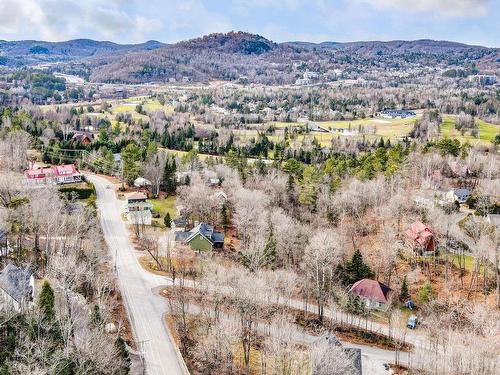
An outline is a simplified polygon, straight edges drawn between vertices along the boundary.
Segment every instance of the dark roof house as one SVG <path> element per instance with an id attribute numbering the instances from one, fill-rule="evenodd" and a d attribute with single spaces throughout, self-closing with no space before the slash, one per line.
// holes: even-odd
<path id="1" fill-rule="evenodd" d="M 353 361 L 352 363 L 354 371 L 349 375 L 362 375 L 362 364 L 361 349 L 344 347 L 344 346 L 341 342 L 334 334 L 330 333 L 326 333 L 320 337 L 312 344 L 316 346 L 325 345 L 338 347 L 343 349 L 343 350 L 349 357 Z"/>
<path id="2" fill-rule="evenodd" d="M 175 231 L 183 230 L 186 228 L 187 224 L 187 219 L 183 217 L 179 217 L 172 220 L 171 221 L 171 229 Z"/>
<path id="3" fill-rule="evenodd" d="M 84 145 L 86 145 L 90 144 L 94 140 L 94 136 L 93 133 L 80 131 L 75 131 L 72 138 L 72 142 L 75 143 L 80 143 Z"/>
<path id="4" fill-rule="evenodd" d="M 8 264 L 0 273 L 0 305 L 12 305 L 18 312 L 33 302 L 34 298 L 34 277 L 31 271 L 28 269 L 19 268 L 12 264 Z"/>
<path id="5" fill-rule="evenodd" d="M 206 251 L 211 250 L 214 248 L 222 248 L 224 243 L 224 234 L 219 232 L 214 231 L 214 227 L 205 223 L 200 223 L 188 232 L 175 232 L 175 240 L 178 242 L 183 242 L 189 245 L 193 250 L 198 251 Z"/>

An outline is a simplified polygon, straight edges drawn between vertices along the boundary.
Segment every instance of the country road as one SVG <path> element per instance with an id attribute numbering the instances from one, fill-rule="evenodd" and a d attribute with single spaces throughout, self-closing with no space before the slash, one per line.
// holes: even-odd
<path id="1" fill-rule="evenodd" d="M 146 372 L 151 375 L 184 375 L 188 373 L 183 362 L 180 358 L 175 344 L 170 337 L 163 317 L 168 308 L 165 299 L 154 294 L 152 289 L 168 284 L 167 279 L 145 271 L 139 264 L 135 251 L 129 240 L 129 232 L 121 218 L 121 214 L 123 210 L 121 202 L 116 198 L 114 189 L 109 189 L 105 187 L 111 183 L 104 178 L 93 175 L 85 176 L 95 185 L 97 196 L 97 204 L 104 236 L 113 258 L 116 262 L 116 273 L 118 284 L 124 299 L 125 305 L 139 350 L 143 352 Z"/>

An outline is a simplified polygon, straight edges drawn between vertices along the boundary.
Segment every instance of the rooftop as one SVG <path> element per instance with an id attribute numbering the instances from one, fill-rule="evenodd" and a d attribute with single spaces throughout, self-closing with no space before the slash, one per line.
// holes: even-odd
<path id="1" fill-rule="evenodd" d="M 420 243 L 431 237 L 435 234 L 432 228 L 419 221 L 415 221 L 406 232 L 407 235 L 414 240 Z"/>
<path id="2" fill-rule="evenodd" d="M 62 165 L 56 166 L 54 168 L 54 172 L 56 176 L 67 175 L 78 174 L 78 172 L 74 164 L 66 164 L 68 165 L 63 164 Z"/>
<path id="3" fill-rule="evenodd" d="M 388 303 L 388 296 L 391 291 L 389 287 L 375 280 L 369 279 L 362 279 L 353 284 L 349 292 L 371 300 L 373 300 L 384 303 Z"/>
<path id="4" fill-rule="evenodd" d="M 25 269 L 19 268 L 12 264 L 8 264 L 0 273 L 0 289 L 2 289 L 17 302 L 20 302 L 24 299 L 30 296 L 32 292 L 30 284 L 30 279 L 32 274 L 29 269 Z"/>
<path id="5" fill-rule="evenodd" d="M 141 192 L 132 192 L 134 193 L 130 193 L 127 197 L 128 202 L 129 201 L 140 200 L 146 200 L 147 198 L 146 194 L 145 194 Z"/>

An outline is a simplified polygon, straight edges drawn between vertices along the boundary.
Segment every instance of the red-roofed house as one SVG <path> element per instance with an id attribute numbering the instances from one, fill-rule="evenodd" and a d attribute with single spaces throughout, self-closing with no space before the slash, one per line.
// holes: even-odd
<path id="1" fill-rule="evenodd" d="M 26 180 L 29 184 L 49 184 L 51 183 L 62 184 L 78 182 L 82 181 L 82 176 L 76 168 L 75 164 L 69 164 L 65 165 L 56 166 L 37 168 L 33 169 L 29 169 L 24 172 Z"/>
<path id="2" fill-rule="evenodd" d="M 371 309 L 376 309 L 385 310 L 389 305 L 391 289 L 387 286 L 375 280 L 367 279 L 362 279 L 353 284 L 353 285 L 349 291 L 350 294 L 356 295 L 362 299 L 365 303 L 366 308 Z"/>
<path id="3" fill-rule="evenodd" d="M 58 184 L 62 184 L 80 182 L 82 179 L 82 175 L 79 173 L 74 164 L 70 164 L 64 165 L 62 165 L 53 167 L 54 171 L 55 182 Z"/>
<path id="4" fill-rule="evenodd" d="M 29 169 L 25 171 L 25 178 L 29 184 L 44 184 L 52 182 L 54 174 L 52 167 L 39 167 L 41 168 Z"/>
<path id="5" fill-rule="evenodd" d="M 431 254 L 435 252 L 436 245 L 435 240 L 435 233 L 433 229 L 419 221 L 415 221 L 406 232 L 406 234 L 410 241 L 414 251 L 420 255 L 426 255 Z"/>

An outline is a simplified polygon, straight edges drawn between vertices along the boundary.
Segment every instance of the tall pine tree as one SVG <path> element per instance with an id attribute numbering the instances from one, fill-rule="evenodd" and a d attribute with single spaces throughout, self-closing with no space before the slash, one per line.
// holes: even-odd
<path id="1" fill-rule="evenodd" d="M 266 259 L 266 263 L 272 267 L 274 266 L 276 259 L 276 241 L 274 238 L 274 232 L 272 223 L 270 223 L 269 228 L 267 240 L 265 245 L 264 254 Z"/>
<path id="2" fill-rule="evenodd" d="M 176 180 L 176 163 L 174 157 L 168 157 L 165 166 L 164 175 L 163 179 L 162 186 L 165 192 L 169 195 L 175 194 L 177 185 Z"/>
<path id="3" fill-rule="evenodd" d="M 54 307 L 54 292 L 49 282 L 45 280 L 42 285 L 42 287 L 37 302 L 38 306 L 44 315 L 44 317 L 51 320 L 55 316 Z"/>
<path id="4" fill-rule="evenodd" d="M 354 253 L 350 262 L 348 262 L 343 266 L 340 265 L 338 268 L 338 273 L 341 281 L 345 286 L 349 286 L 353 284 L 357 281 L 366 278 L 370 278 L 374 276 L 374 274 L 368 265 L 364 263 L 362 255 L 358 248 Z"/>
<path id="5" fill-rule="evenodd" d="M 401 288 L 400 294 L 399 297 L 400 302 L 404 302 L 403 303 L 407 301 L 411 298 L 408 287 L 407 280 L 406 276 L 404 276 L 403 282 Z"/>

